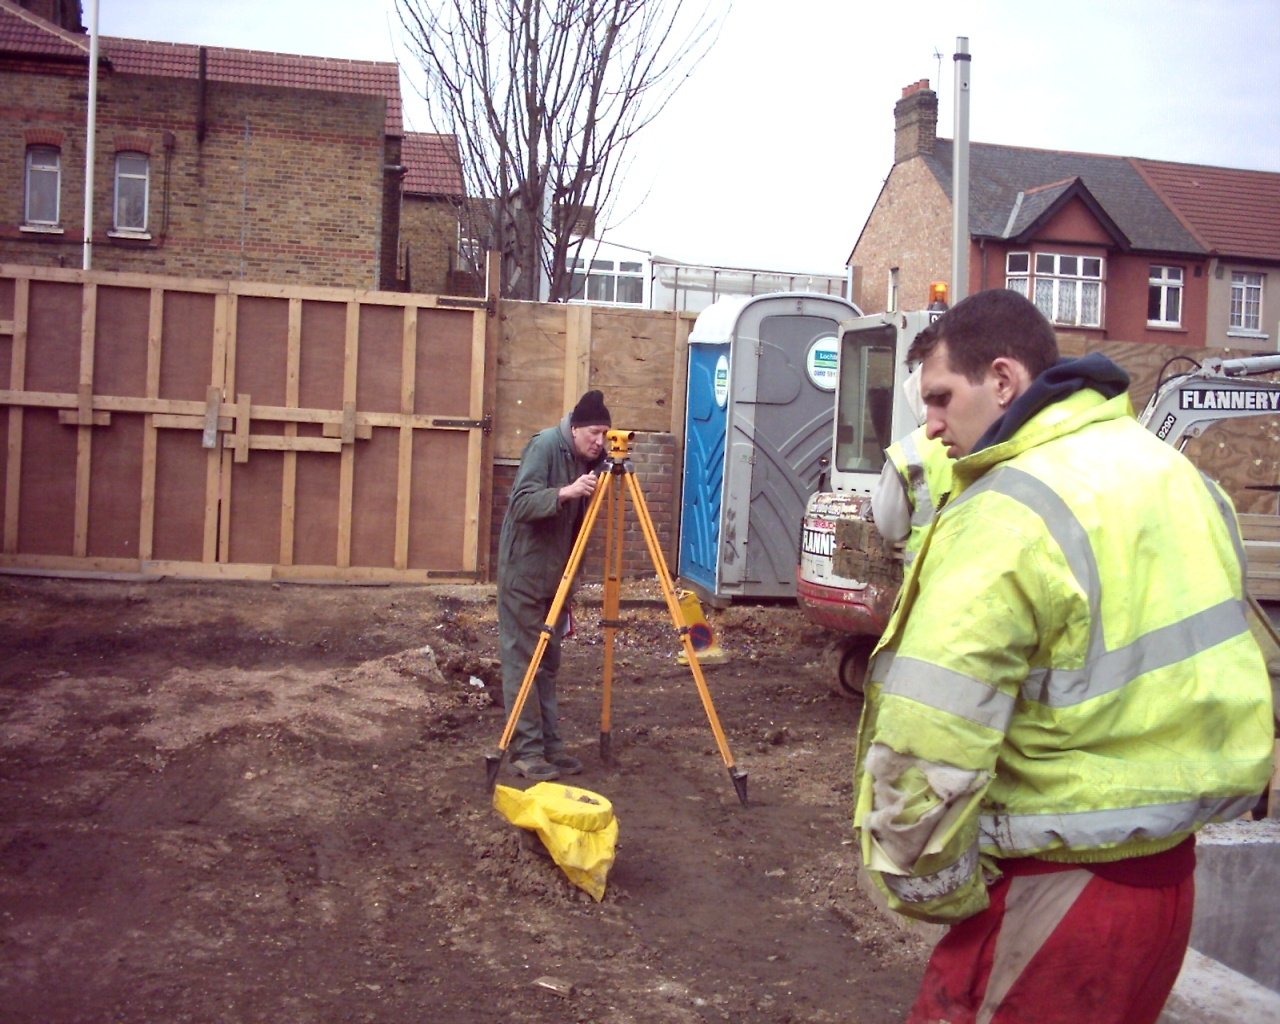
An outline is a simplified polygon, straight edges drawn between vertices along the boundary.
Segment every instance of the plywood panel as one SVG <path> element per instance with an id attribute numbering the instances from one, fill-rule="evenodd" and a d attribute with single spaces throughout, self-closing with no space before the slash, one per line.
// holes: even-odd
<path id="1" fill-rule="evenodd" d="M 299 376 L 299 405 L 304 408 L 342 409 L 342 401 L 346 307 L 344 303 L 305 301 L 302 306 L 302 325 Z"/>
<path id="2" fill-rule="evenodd" d="M 503 300 L 500 304 L 501 333 L 498 358 L 498 380 L 539 380 L 549 385 L 558 385 L 563 381 L 566 328 L 565 305 L 547 305 Z"/>
<path id="3" fill-rule="evenodd" d="M 94 349 L 93 383 L 95 395 L 141 396 L 145 394 L 150 296 L 150 290 L 100 287 L 97 291 L 97 310 Z"/>
<path id="4" fill-rule="evenodd" d="M 361 306 L 359 322 L 359 342 L 355 399 L 357 409 L 364 412 L 373 411 L 400 412 L 402 348 L 403 344 L 403 309 L 387 306 Z"/>
<path id="5" fill-rule="evenodd" d="M 339 459 L 335 455 L 315 453 L 299 453 L 297 457 L 294 552 L 295 565 L 310 565 L 333 566 L 337 542 L 339 475 Z M 304 428 L 299 427 L 300 436 L 305 433 Z"/>
<path id="6" fill-rule="evenodd" d="M 164 295 L 159 395 L 164 398 L 204 402 L 210 381 L 210 368 L 213 356 L 213 336 L 215 299 L 213 295 L 170 291 Z"/>
<path id="7" fill-rule="evenodd" d="M 23 414 L 15 410 L 11 412 L 0 409 L 0 522 L 2 522 L 7 500 L 9 444 L 9 428 L 11 417 Z M 1 353 L 0 358 L 4 358 Z"/>
<path id="8" fill-rule="evenodd" d="M 180 561 L 201 561 L 203 550 L 205 483 L 208 457 L 201 445 L 201 432 L 194 430 L 163 430 L 157 432 L 155 514 L 153 533 L 153 558 Z"/>
<path id="9" fill-rule="evenodd" d="M 253 450 L 247 462 L 232 465 L 230 532 L 228 551 L 229 561 L 239 563 L 276 563 L 279 554 L 281 517 L 280 510 L 283 476 L 283 452 Z M 279 434 L 283 428 L 281 424 L 254 424 L 255 432 Z"/>
<path id="10" fill-rule="evenodd" d="M 286 405 L 288 310 L 288 300 L 240 296 L 237 305 L 237 315 L 235 375 L 235 393 L 251 395 L 253 405 Z M 256 422 L 253 428 L 254 433 L 264 432 Z"/>
<path id="11" fill-rule="evenodd" d="M 467 502 L 464 487 L 466 476 L 468 434 L 417 431 L 415 435 L 413 449 L 414 473 L 412 484 L 409 553 L 409 568 L 441 570 L 462 570 L 459 556 L 462 551 Z"/>
<path id="12" fill-rule="evenodd" d="M 351 566 L 394 566 L 394 551 L 399 440 L 399 430 L 375 427 L 370 440 L 357 443 L 354 464 L 351 555 Z"/>
<path id="13" fill-rule="evenodd" d="M 76 490 L 77 428 L 60 425 L 56 410 L 30 408 L 24 414 L 19 513 L 18 553 L 29 554 L 72 555 L 73 551 L 74 517 Z"/>
<path id="14" fill-rule="evenodd" d="M 462 311 L 431 309 L 421 309 L 418 313 L 418 345 L 415 372 L 415 401 L 411 411 L 421 414 L 430 414 L 469 419 L 472 348 L 472 327 L 474 314 Z"/>
<path id="15" fill-rule="evenodd" d="M 31 284 L 28 320 L 28 335 L 25 386 L 28 390 L 76 394 L 79 379 L 81 340 L 81 288 L 77 285 L 33 280 Z"/>
<path id="16" fill-rule="evenodd" d="M 137 558 L 142 491 L 143 415 L 114 413 L 109 428 L 95 428 L 91 456 L 87 557 Z"/>
<path id="17" fill-rule="evenodd" d="M 15 307 L 15 280 L 11 278 L 0 278 L 0 320 L 13 320 Z"/>
<path id="18" fill-rule="evenodd" d="M 672 390 L 672 351 L 675 337 L 674 314 L 648 312 L 634 313 L 598 308 L 593 311 L 591 362 L 591 386 L 603 390 L 616 426 L 649 431 L 670 430 Z"/>

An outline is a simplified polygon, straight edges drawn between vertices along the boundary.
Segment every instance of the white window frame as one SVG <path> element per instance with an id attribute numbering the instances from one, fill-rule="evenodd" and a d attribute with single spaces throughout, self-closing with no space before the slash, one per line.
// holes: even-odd
<path id="1" fill-rule="evenodd" d="M 27 147 L 25 159 L 24 190 L 24 225 L 36 230 L 58 229 L 60 224 L 61 158 L 60 149 L 53 146 L 40 145 Z M 54 207 L 52 220 L 32 216 L 32 182 L 34 173 L 53 175 L 54 181 Z M 33 168 L 33 157 L 39 155 L 53 155 L 53 166 L 43 165 Z"/>
<path id="2" fill-rule="evenodd" d="M 1147 326 L 1154 327 L 1180 328 L 1182 324 L 1182 314 L 1184 297 L 1185 271 L 1184 267 L 1169 265 L 1149 265 L 1148 315 Z M 1157 315 L 1152 317 L 1151 302 L 1158 292 Z M 1171 314 L 1171 306 L 1175 307 Z"/>
<path id="3" fill-rule="evenodd" d="M 1228 335 L 1254 337 L 1267 337 L 1262 329 L 1263 319 L 1263 296 L 1265 277 L 1264 273 L 1253 271 L 1232 271 L 1229 310 Z"/>
<path id="4" fill-rule="evenodd" d="M 619 260 L 603 258 L 587 260 L 579 258 L 570 261 L 569 268 L 571 275 L 569 301 L 589 304 L 641 308 L 645 306 L 644 291 L 644 263 L 639 260 Z M 618 285 L 620 281 L 639 282 L 641 299 L 635 302 L 618 300 Z"/>
<path id="5" fill-rule="evenodd" d="M 1016 291 L 1033 301 L 1054 325 L 1101 328 L 1103 319 L 1106 260 L 1101 256 L 1087 254 L 1017 251 L 1006 254 L 1006 288 Z M 1083 313 L 1085 297 L 1092 290 L 1096 290 L 1096 318 L 1085 320 Z M 1097 263 L 1097 273 L 1085 272 L 1086 261 Z"/>
<path id="6" fill-rule="evenodd" d="M 893 267 L 889 269 L 888 291 L 886 309 L 889 312 L 894 312 L 898 310 L 899 298 L 899 267 Z"/>
<path id="7" fill-rule="evenodd" d="M 120 237 L 137 237 L 148 238 L 150 169 L 150 158 L 147 153 L 134 150 L 120 150 L 115 155 L 113 186 L 113 229 L 109 234 Z M 141 224 L 121 224 L 121 182 L 142 180 L 142 213 Z M 144 166 L 144 173 L 122 170 L 122 161 L 126 159 L 142 159 Z"/>

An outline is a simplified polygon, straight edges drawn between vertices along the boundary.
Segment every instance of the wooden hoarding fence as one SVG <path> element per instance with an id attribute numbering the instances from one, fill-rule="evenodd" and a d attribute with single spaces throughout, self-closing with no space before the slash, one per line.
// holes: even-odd
<path id="1" fill-rule="evenodd" d="M 491 415 L 485 403 L 487 303 L 419 295 L 170 278 L 0 265 L 0 431 L 4 520 L 0 567 L 91 570 L 214 577 L 404 580 L 475 579 L 480 573 L 481 494 L 489 487 L 482 447 Z"/>

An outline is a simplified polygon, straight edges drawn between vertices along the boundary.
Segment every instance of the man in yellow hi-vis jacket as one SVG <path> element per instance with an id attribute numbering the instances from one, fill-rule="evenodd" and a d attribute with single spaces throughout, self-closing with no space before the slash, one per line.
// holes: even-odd
<path id="1" fill-rule="evenodd" d="M 1272 734 L 1269 678 L 1245 618 L 1242 545 L 1229 501 L 1182 456 L 1135 423 L 1123 370 L 1099 354 L 1059 362 L 1053 330 L 1028 299 L 995 289 L 963 300 L 917 337 L 908 359 L 921 361 L 927 429 L 955 457 L 953 494 L 923 541 L 871 666 L 859 741 L 855 819 L 865 866 L 894 909 L 917 918 L 955 924 L 936 948 L 908 1022 L 1154 1022 L 1177 975 L 1189 934 L 1193 898 L 1194 832 L 1207 822 L 1238 817 L 1251 807 L 1268 779 Z"/>

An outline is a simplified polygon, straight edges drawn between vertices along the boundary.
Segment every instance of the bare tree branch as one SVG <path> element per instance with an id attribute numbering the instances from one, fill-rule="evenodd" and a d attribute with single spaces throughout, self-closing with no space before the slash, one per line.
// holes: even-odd
<path id="1" fill-rule="evenodd" d="M 715 42 L 719 21 L 709 6 L 690 12 L 685 0 L 395 0 L 407 46 L 425 73 L 421 90 L 435 131 L 458 137 L 467 195 L 485 199 L 483 223 L 470 228 L 487 247 L 502 251 L 504 295 L 537 299 L 541 272 L 547 273 L 553 302 L 570 296 L 573 263 L 582 242 L 572 234 L 588 209 L 603 223 L 609 214 L 633 138 L 658 115 Z"/>

